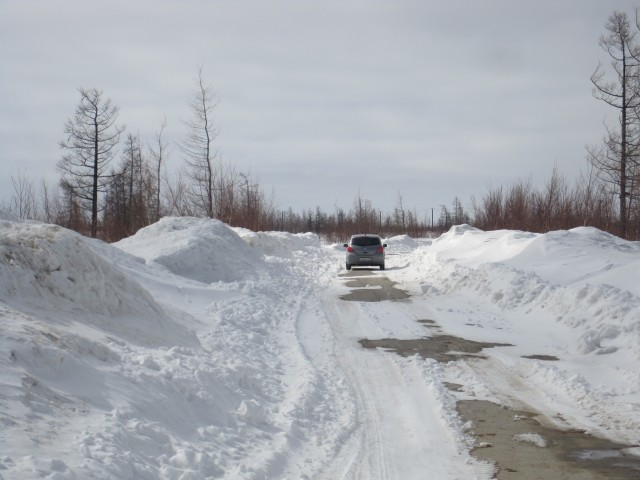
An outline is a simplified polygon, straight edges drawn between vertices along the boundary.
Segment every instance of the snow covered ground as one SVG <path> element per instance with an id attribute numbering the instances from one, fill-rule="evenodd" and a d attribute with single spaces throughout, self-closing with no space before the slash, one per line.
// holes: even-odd
<path id="1" fill-rule="evenodd" d="M 454 409 L 458 399 L 475 398 L 533 407 L 561 427 L 582 429 L 630 445 L 640 441 L 640 246 L 587 227 L 542 235 L 510 231 L 483 232 L 462 225 L 435 239 L 388 238 L 387 271 L 360 272 L 372 276 L 386 275 L 411 295 L 410 301 L 348 302 L 339 298 L 349 292 L 341 245 L 323 245 L 314 234 L 257 233 L 231 228 L 215 220 L 169 217 L 112 246 L 55 226 L 19 221 L 0 213 L 0 479 L 313 479 L 491 479 L 493 469 L 468 454 L 474 440 Z M 415 356 L 406 359 L 390 351 L 361 348 L 360 338 L 414 339 L 434 334 L 420 320 L 430 320 L 442 332 L 472 340 L 512 344 L 483 351 L 487 360 L 441 363 Z M 557 362 L 523 357 L 532 355 L 556 356 Z M 446 381 L 462 385 L 459 393 L 446 389 Z"/>

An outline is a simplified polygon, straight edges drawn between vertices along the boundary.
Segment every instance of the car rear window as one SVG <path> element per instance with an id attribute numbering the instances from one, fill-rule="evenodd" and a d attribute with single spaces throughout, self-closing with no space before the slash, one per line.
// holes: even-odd
<path id="1" fill-rule="evenodd" d="M 351 244 L 357 246 L 372 246 L 381 245 L 381 241 L 379 237 L 356 237 L 352 239 Z"/>

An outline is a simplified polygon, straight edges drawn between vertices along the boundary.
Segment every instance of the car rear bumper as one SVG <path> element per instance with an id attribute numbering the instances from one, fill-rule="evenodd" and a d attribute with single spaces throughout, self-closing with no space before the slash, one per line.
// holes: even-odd
<path id="1" fill-rule="evenodd" d="M 377 266 L 384 265 L 385 261 L 385 255 L 376 254 L 368 255 L 359 255 L 350 253 L 352 254 L 347 254 L 346 263 L 352 266 Z"/>

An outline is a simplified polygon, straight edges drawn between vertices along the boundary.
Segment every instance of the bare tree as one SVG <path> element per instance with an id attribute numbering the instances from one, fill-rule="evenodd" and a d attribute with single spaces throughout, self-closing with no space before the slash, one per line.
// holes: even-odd
<path id="1" fill-rule="evenodd" d="M 214 216 L 220 220 L 230 225 L 245 226 L 240 224 L 243 216 L 241 204 L 242 200 L 242 194 L 240 190 L 241 177 L 236 171 L 233 165 L 220 159 L 216 166 L 213 189 Z"/>
<path id="2" fill-rule="evenodd" d="M 494 188 L 490 187 L 487 193 L 479 201 L 472 197 L 472 203 L 474 211 L 475 225 L 479 228 L 486 230 L 495 230 L 501 228 L 505 228 L 505 214 L 504 209 L 505 195 L 502 187 Z"/>
<path id="3" fill-rule="evenodd" d="M 359 190 L 353 204 L 353 214 L 355 227 L 358 232 L 367 233 L 377 232 L 379 226 L 378 215 L 370 200 L 363 198 L 361 193 Z"/>
<path id="4" fill-rule="evenodd" d="M 58 217 L 55 223 L 62 226 L 69 228 L 85 235 L 90 232 L 90 224 L 87 220 L 86 215 L 86 210 L 84 210 L 74 188 L 67 184 L 64 178 L 60 181 L 61 198 L 61 207 L 58 213 Z"/>
<path id="5" fill-rule="evenodd" d="M 168 146 L 166 141 L 164 138 L 164 133 L 167 123 L 166 116 L 161 125 L 160 129 L 156 134 L 155 138 L 156 142 L 154 147 L 150 147 L 150 152 L 152 164 L 155 168 L 155 193 L 156 195 L 154 209 L 154 219 L 155 221 L 159 220 L 162 214 L 161 203 L 161 186 L 162 168 L 164 167 L 168 152 Z"/>
<path id="6" fill-rule="evenodd" d="M 607 128 L 602 148 L 588 148 L 588 157 L 592 164 L 597 167 L 603 179 L 613 187 L 613 192 L 619 195 L 619 208 L 620 234 L 626 238 L 627 232 L 630 184 L 635 182 L 633 171 L 629 168 L 636 154 L 640 134 L 636 112 L 640 106 L 640 87 L 639 83 L 640 73 L 640 51 L 636 42 L 636 34 L 632 31 L 627 13 L 615 11 L 609 18 L 605 26 L 607 34 L 600 37 L 599 44 L 611 59 L 614 81 L 606 81 L 604 69 L 599 65 L 591 76 L 594 97 L 604 102 L 618 111 L 619 119 L 615 129 Z"/>
<path id="7" fill-rule="evenodd" d="M 61 202 L 60 194 L 56 185 L 49 186 L 43 179 L 41 189 L 41 198 L 42 220 L 46 223 L 55 223 L 59 216 L 61 208 L 60 202 Z"/>
<path id="8" fill-rule="evenodd" d="M 532 231 L 536 228 L 540 220 L 534 213 L 535 194 L 532 188 L 530 178 L 526 181 L 519 181 L 512 186 L 507 192 L 504 198 L 503 218 L 504 228 Z"/>
<path id="9" fill-rule="evenodd" d="M 398 192 L 397 202 L 396 206 L 394 210 L 393 217 L 395 224 L 401 226 L 401 233 L 406 233 L 406 213 L 404 205 L 402 193 Z"/>
<path id="10" fill-rule="evenodd" d="M 453 217 L 451 213 L 444 203 L 441 207 L 441 211 L 440 216 L 438 220 L 438 227 L 443 231 L 450 229 L 453 225 Z"/>
<path id="11" fill-rule="evenodd" d="M 25 172 L 21 171 L 15 176 L 11 176 L 11 180 L 14 192 L 13 196 L 9 199 L 9 210 L 21 219 L 36 219 L 38 214 L 38 205 L 37 196 L 34 187 L 33 181 L 27 176 Z"/>
<path id="12" fill-rule="evenodd" d="M 95 238 L 97 234 L 99 203 L 99 193 L 103 192 L 109 180 L 108 165 L 116 153 L 117 146 L 124 127 L 116 125 L 118 114 L 118 108 L 112 104 L 110 99 L 103 99 L 103 92 L 95 89 L 86 90 L 79 89 L 81 98 L 73 117 L 66 122 L 64 130 L 66 137 L 59 145 L 65 152 L 58 164 L 58 169 L 62 175 L 61 184 L 70 197 L 81 201 L 84 208 L 91 211 L 90 235 Z"/>
<path id="13" fill-rule="evenodd" d="M 149 224 L 149 214 L 155 195 L 153 190 L 155 182 L 151 180 L 152 174 L 150 170 L 138 136 L 129 133 L 125 141 L 118 169 L 113 171 L 111 175 L 112 179 L 106 191 L 105 202 L 105 208 L 103 216 L 104 232 L 103 237 L 111 242 L 133 234 L 139 229 Z"/>
<path id="14" fill-rule="evenodd" d="M 456 196 L 453 201 L 452 206 L 452 220 L 454 225 L 466 224 L 471 223 L 470 217 L 465 211 L 461 200 Z"/>
<path id="15" fill-rule="evenodd" d="M 213 121 L 213 111 L 216 105 L 215 100 L 215 94 L 211 86 L 206 84 L 203 75 L 203 67 L 198 71 L 197 88 L 190 100 L 191 118 L 185 122 L 188 130 L 186 139 L 179 145 L 186 158 L 187 175 L 191 182 L 191 198 L 196 204 L 197 208 L 202 210 L 209 217 L 213 218 L 215 213 L 214 202 L 215 170 L 215 153 L 213 147 L 213 143 L 218 133 Z"/>
<path id="16" fill-rule="evenodd" d="M 188 201 L 187 194 L 187 189 L 188 189 L 186 177 L 184 170 L 180 170 L 176 174 L 174 178 L 165 178 L 165 184 L 164 195 L 167 206 L 167 215 L 184 216 L 191 216 L 195 215 L 192 204 Z"/>

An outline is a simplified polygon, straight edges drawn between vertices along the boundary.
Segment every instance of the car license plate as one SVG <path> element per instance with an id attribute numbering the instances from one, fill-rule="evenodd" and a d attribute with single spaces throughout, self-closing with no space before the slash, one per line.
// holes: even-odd
<path id="1" fill-rule="evenodd" d="M 370 261 L 371 259 L 371 257 L 360 257 L 360 261 Z"/>

